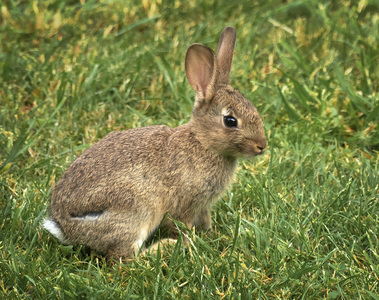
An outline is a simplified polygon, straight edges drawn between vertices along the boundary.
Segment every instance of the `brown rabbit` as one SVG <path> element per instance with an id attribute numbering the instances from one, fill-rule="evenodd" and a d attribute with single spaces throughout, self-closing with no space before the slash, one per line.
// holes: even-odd
<path id="1" fill-rule="evenodd" d="M 222 32 L 218 46 L 217 56 L 206 46 L 199 44 L 192 44 L 187 51 L 185 62 L 186 75 L 189 83 L 196 93 L 196 98 L 192 118 L 187 124 L 174 128 L 163 126 L 152 126 L 111 133 L 88 149 L 73 162 L 56 185 L 52 195 L 49 218 L 44 221 L 44 227 L 64 243 L 85 245 L 108 256 L 130 258 L 139 251 L 144 242 L 160 225 L 166 213 L 182 222 L 189 228 L 195 226 L 201 229 L 209 229 L 211 224 L 210 210 L 212 205 L 220 197 L 231 182 L 236 168 L 238 157 L 254 156 L 264 153 L 267 143 L 261 118 L 253 104 L 239 92 L 229 85 L 236 33 L 232 27 L 227 27 Z M 172 223 L 166 220 L 164 223 L 176 232 Z"/>

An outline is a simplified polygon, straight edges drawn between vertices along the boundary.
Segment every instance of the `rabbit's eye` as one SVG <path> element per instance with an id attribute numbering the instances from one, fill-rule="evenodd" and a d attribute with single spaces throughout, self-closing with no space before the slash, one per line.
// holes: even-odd
<path id="1" fill-rule="evenodd" d="M 224 116 L 224 123 L 226 127 L 230 128 L 237 127 L 238 121 L 237 123 L 237 119 L 232 116 Z"/>

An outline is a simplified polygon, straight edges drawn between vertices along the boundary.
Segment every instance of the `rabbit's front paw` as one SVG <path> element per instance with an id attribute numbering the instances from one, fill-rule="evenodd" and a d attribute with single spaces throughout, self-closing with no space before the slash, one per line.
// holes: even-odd
<path id="1" fill-rule="evenodd" d="M 194 221 L 194 225 L 197 229 L 204 230 L 209 230 L 211 227 L 211 217 L 210 210 L 208 209 L 203 209 L 200 213 L 195 219 Z"/>

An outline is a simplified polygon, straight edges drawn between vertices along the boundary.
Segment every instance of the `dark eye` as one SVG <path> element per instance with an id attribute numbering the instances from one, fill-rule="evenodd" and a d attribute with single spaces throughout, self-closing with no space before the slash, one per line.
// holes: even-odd
<path id="1" fill-rule="evenodd" d="M 237 127 L 238 121 L 237 123 L 237 119 L 232 116 L 224 116 L 224 123 L 226 127 L 230 128 Z"/>

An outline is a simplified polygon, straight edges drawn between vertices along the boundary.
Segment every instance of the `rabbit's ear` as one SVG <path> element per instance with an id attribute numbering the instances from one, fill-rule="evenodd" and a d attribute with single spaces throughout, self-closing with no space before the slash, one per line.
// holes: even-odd
<path id="1" fill-rule="evenodd" d="M 236 32 L 234 28 L 230 27 L 226 27 L 223 31 L 220 37 L 218 46 L 217 55 L 217 62 L 219 73 L 217 81 L 218 84 L 229 84 L 230 80 L 230 73 L 232 64 L 234 48 L 236 39 Z"/>
<path id="2" fill-rule="evenodd" d="M 216 60 L 213 51 L 209 48 L 201 44 L 192 44 L 188 49 L 186 54 L 185 63 L 185 67 L 187 79 L 192 88 L 195 90 L 198 100 L 204 99 L 208 100 L 212 99 L 214 93 L 216 74 Z"/>

